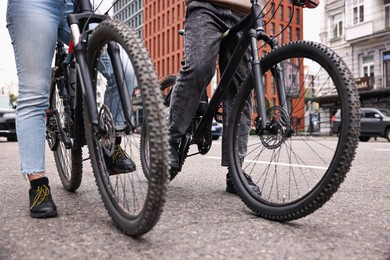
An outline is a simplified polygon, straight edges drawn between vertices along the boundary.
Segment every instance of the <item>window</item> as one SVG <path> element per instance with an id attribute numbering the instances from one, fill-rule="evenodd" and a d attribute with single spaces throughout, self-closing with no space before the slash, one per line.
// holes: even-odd
<path id="1" fill-rule="evenodd" d="M 300 40 L 300 29 L 298 28 L 296 28 L 296 39 L 297 41 Z"/>
<path id="2" fill-rule="evenodd" d="M 281 4 L 279 7 L 279 20 L 282 21 L 283 21 L 284 12 L 283 7 Z"/>
<path id="3" fill-rule="evenodd" d="M 365 113 L 364 116 L 366 118 L 379 118 L 379 114 L 375 112 L 371 111 L 369 111 Z"/>
<path id="4" fill-rule="evenodd" d="M 279 25 L 279 33 L 280 35 L 279 36 L 280 40 L 279 41 L 280 43 L 284 43 L 283 30 L 284 30 L 283 25 Z"/>
<path id="5" fill-rule="evenodd" d="M 385 87 L 390 87 L 390 52 L 385 52 L 387 53 L 383 53 L 383 59 L 384 71 Z"/>
<path id="6" fill-rule="evenodd" d="M 371 85 L 375 82 L 373 81 L 374 79 L 374 58 L 371 54 L 370 56 L 366 56 L 362 58 L 362 73 L 363 77 L 369 77 L 370 79 L 370 85 Z"/>
<path id="7" fill-rule="evenodd" d="M 270 34 L 273 36 L 275 36 L 275 24 L 273 21 L 271 24 Z"/>
<path id="8" fill-rule="evenodd" d="M 389 4 L 385 6 L 385 28 L 388 29 L 390 28 L 390 4 Z"/>
<path id="9" fill-rule="evenodd" d="M 364 22 L 364 0 L 354 0 L 353 3 L 353 24 L 357 24 L 363 22 Z"/>
<path id="10" fill-rule="evenodd" d="M 275 5 L 272 1 L 270 9 L 271 17 L 273 18 L 275 14 Z"/>
<path id="11" fill-rule="evenodd" d="M 338 14 L 334 16 L 333 17 L 333 38 L 338 38 L 342 36 L 343 32 L 343 18 L 342 14 Z"/>
<path id="12" fill-rule="evenodd" d="M 300 23 L 300 10 L 298 9 L 293 9 L 295 10 L 294 15 L 296 19 L 296 24 L 299 25 Z"/>

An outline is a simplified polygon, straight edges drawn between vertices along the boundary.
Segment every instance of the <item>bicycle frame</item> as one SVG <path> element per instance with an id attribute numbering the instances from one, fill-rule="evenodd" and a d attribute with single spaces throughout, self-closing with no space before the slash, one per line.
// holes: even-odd
<path id="1" fill-rule="evenodd" d="M 264 29 L 262 17 L 263 8 L 259 5 L 258 0 L 253 0 L 252 3 L 251 13 L 246 16 L 240 22 L 224 33 L 222 40 L 226 40 L 237 35 L 237 33 L 242 32 L 243 34 L 235 48 L 226 68 L 214 93 L 204 114 L 195 130 L 193 137 L 194 142 L 196 142 L 202 138 L 202 134 L 209 125 L 213 117 L 218 113 L 219 105 L 233 78 L 237 70 L 239 64 L 243 58 L 250 45 L 252 52 L 252 59 L 251 63 L 252 67 L 252 71 L 254 78 L 254 87 L 259 116 L 261 120 L 259 120 L 260 126 L 258 126 L 261 131 L 265 131 L 267 124 L 265 93 L 265 89 L 262 77 L 262 73 L 260 65 L 260 60 L 258 52 L 258 40 L 264 40 L 271 48 L 275 48 L 277 44 L 276 40 L 267 35 Z M 281 75 L 281 68 L 278 68 L 273 71 L 276 75 L 280 104 L 287 106 L 286 101 L 286 96 Z"/>

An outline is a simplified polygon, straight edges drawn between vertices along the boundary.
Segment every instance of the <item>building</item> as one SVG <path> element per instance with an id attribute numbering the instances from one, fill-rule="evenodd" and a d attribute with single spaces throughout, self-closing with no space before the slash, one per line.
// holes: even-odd
<path id="1" fill-rule="evenodd" d="M 322 26 L 320 34 L 321 42 L 333 49 L 342 57 L 352 72 L 359 90 L 361 105 L 365 107 L 385 107 L 390 108 L 390 0 L 324 0 L 320 3 L 323 9 L 322 14 Z"/>
<path id="2" fill-rule="evenodd" d="M 143 0 L 120 0 L 114 5 L 113 18 L 117 19 L 125 22 L 134 29 L 135 29 L 141 39 L 143 36 Z"/>
<path id="3" fill-rule="evenodd" d="M 144 41 L 155 64 L 157 72 L 160 78 L 162 78 L 168 75 L 177 74 L 181 66 L 181 60 L 183 60 L 183 54 L 184 44 L 183 37 L 178 34 L 179 30 L 184 28 L 185 5 L 183 0 L 144 0 Z"/>

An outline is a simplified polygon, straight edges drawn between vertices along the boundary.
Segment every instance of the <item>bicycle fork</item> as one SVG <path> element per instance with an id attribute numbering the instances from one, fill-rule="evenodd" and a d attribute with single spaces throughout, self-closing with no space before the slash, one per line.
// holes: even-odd
<path id="1" fill-rule="evenodd" d="M 273 50 L 277 46 L 277 42 L 274 38 L 270 38 L 261 27 L 259 30 L 251 29 L 249 32 L 251 40 L 250 42 L 252 53 L 252 71 L 254 79 L 255 102 L 256 102 L 258 110 L 257 112 L 259 117 L 256 127 L 257 132 L 261 135 L 267 132 L 271 132 L 271 127 L 272 127 L 268 121 L 266 104 L 265 95 L 265 88 L 263 78 L 263 73 L 261 67 L 258 51 L 258 39 L 264 40 Z M 287 98 L 283 80 L 283 72 L 282 68 L 278 63 L 278 66 L 270 69 L 275 79 L 277 88 L 278 98 L 279 103 L 284 111 L 287 112 L 288 110 Z M 286 122 L 288 130 L 288 135 L 291 135 L 291 131 L 290 122 Z"/>

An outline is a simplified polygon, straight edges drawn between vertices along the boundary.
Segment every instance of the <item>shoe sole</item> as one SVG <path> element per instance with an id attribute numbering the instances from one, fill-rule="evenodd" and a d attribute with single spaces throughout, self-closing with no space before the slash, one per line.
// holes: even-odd
<path id="1" fill-rule="evenodd" d="M 59 214 L 58 213 L 56 210 L 55 212 L 45 213 L 31 213 L 30 211 L 30 216 L 33 218 L 50 218 L 55 217 Z"/>

